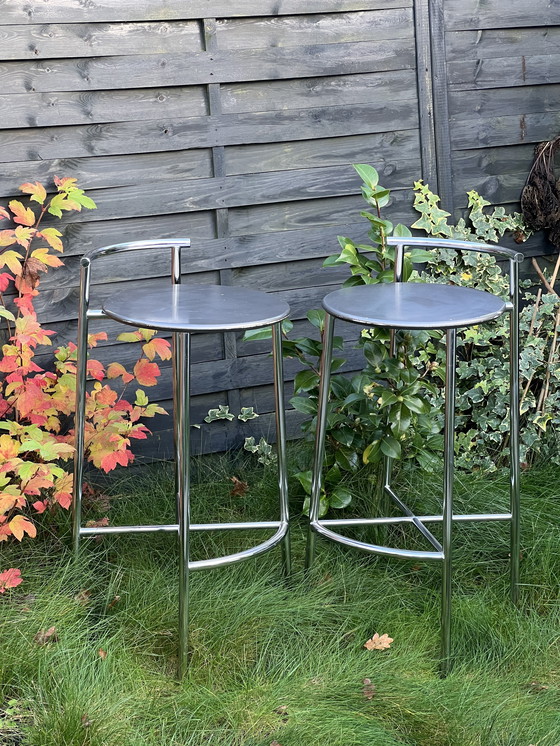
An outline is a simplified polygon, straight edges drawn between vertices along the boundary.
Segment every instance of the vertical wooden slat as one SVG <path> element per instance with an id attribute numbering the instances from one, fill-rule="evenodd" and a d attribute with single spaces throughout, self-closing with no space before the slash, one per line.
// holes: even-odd
<path id="1" fill-rule="evenodd" d="M 432 40 L 430 24 L 430 0 L 415 0 L 414 11 L 416 46 L 417 74 L 419 116 L 422 169 L 422 177 L 435 193 L 439 191 L 434 113 L 434 97 L 432 55 Z"/>

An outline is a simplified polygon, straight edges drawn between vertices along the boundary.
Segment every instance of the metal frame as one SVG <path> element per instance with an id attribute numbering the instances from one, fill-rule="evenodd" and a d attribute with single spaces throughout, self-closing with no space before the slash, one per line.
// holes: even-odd
<path id="1" fill-rule="evenodd" d="M 110 318 L 103 310 L 90 308 L 91 265 L 93 260 L 121 252 L 155 249 L 171 250 L 171 284 L 181 284 L 181 249 L 191 247 L 188 239 L 131 242 L 102 247 L 81 258 L 80 297 L 78 324 L 77 372 L 75 423 L 75 442 L 73 504 L 73 549 L 78 554 L 81 538 L 95 535 L 160 532 L 177 534 L 179 542 L 179 650 L 178 676 L 183 677 L 188 668 L 189 571 L 228 565 L 260 555 L 278 545 L 282 545 L 282 562 L 284 574 L 289 575 L 291 571 L 288 504 L 285 419 L 283 397 L 283 370 L 281 322 L 273 324 L 272 342 L 278 467 L 278 483 L 280 503 L 280 520 L 274 521 L 190 524 L 190 369 L 191 365 L 190 344 L 191 333 L 179 332 L 173 333 L 173 379 L 175 462 L 175 477 L 177 508 L 177 523 L 164 525 L 81 527 L 82 488 L 85 442 L 85 418 L 89 319 Z M 220 531 L 225 530 L 274 530 L 274 535 L 254 547 L 228 555 L 195 561 L 190 560 L 189 539 L 191 531 Z"/>
<path id="2" fill-rule="evenodd" d="M 323 334 L 323 352 L 321 360 L 317 427 L 316 431 L 308 537 L 306 553 L 306 568 L 310 569 L 314 560 L 316 536 L 321 535 L 333 541 L 373 554 L 417 560 L 440 560 L 442 564 L 441 615 L 441 673 L 445 676 L 450 667 L 451 637 L 452 524 L 456 521 L 510 521 L 510 558 L 511 598 L 514 603 L 518 602 L 520 543 L 520 517 L 519 390 L 519 265 L 524 255 L 510 249 L 472 242 L 425 238 L 391 238 L 386 242 L 395 247 L 394 282 L 403 282 L 404 247 L 446 248 L 463 251 L 473 251 L 492 254 L 498 258 L 509 260 L 509 301 L 506 305 L 510 322 L 510 510 L 506 513 L 495 513 L 457 515 L 453 513 L 456 329 L 446 329 L 446 357 L 443 508 L 441 515 L 416 515 L 398 496 L 391 487 L 391 459 L 386 459 L 384 465 L 383 491 L 403 512 L 404 516 L 349 519 L 319 519 L 319 507 L 325 446 L 330 378 L 330 362 L 332 358 L 335 316 L 327 312 Z M 414 525 L 432 546 L 431 550 L 408 550 L 361 542 L 338 533 L 332 529 L 345 526 L 386 525 L 408 523 Z M 442 523 L 442 542 L 438 540 L 424 524 L 433 522 Z M 395 337 L 391 334 L 391 347 L 394 355 Z"/>

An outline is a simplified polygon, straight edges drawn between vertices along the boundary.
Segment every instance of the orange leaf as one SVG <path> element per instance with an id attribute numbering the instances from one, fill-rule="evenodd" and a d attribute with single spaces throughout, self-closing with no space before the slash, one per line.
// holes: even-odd
<path id="1" fill-rule="evenodd" d="M 33 539 L 36 535 L 36 527 L 21 514 L 15 516 L 8 524 L 14 537 L 20 542 L 26 532 Z"/>
<path id="2" fill-rule="evenodd" d="M 106 332 L 101 332 L 97 333 L 88 335 L 88 347 L 92 348 L 97 346 L 97 342 L 102 341 L 107 341 L 108 337 Z"/>
<path id="3" fill-rule="evenodd" d="M 153 360 L 156 354 L 160 357 L 161 360 L 166 360 L 171 359 L 172 355 L 170 343 L 166 340 L 161 338 L 154 338 L 142 346 L 143 351 L 149 360 Z"/>
<path id="4" fill-rule="evenodd" d="M 380 635 L 376 632 L 363 646 L 368 650 L 384 650 L 390 648 L 391 643 L 393 642 L 393 638 L 391 638 L 386 634 Z"/>
<path id="5" fill-rule="evenodd" d="M 13 218 L 14 222 L 26 226 L 32 226 L 35 222 L 35 214 L 30 208 L 26 208 L 22 203 L 16 200 L 9 201 L 9 207 L 14 216 Z"/>
<path id="6" fill-rule="evenodd" d="M 122 376 L 124 383 L 127 383 L 134 379 L 133 375 L 127 372 L 123 365 L 119 363 L 112 363 L 107 367 L 106 374 L 109 379 L 113 379 Z"/>
<path id="7" fill-rule="evenodd" d="M 8 212 L 4 207 L 0 206 L 0 219 L 3 219 L 10 218 L 10 214 Z"/>
<path id="8" fill-rule="evenodd" d="M 20 570 L 15 568 L 11 568 L 7 570 L 0 573 L 0 593 L 4 593 L 6 589 L 16 587 L 23 582 Z"/>
<path id="9" fill-rule="evenodd" d="M 19 188 L 21 192 L 31 195 L 31 200 L 43 204 L 47 196 L 46 190 L 42 184 L 38 182 L 33 183 L 26 183 L 22 184 Z"/>
<path id="10" fill-rule="evenodd" d="M 157 364 L 149 362 L 146 358 L 141 358 L 136 364 L 134 368 L 134 375 L 139 384 L 145 386 L 152 386 L 157 384 L 157 376 L 160 376 L 160 370 Z"/>
<path id="11" fill-rule="evenodd" d="M 38 500 L 32 504 L 32 507 L 40 514 L 42 514 L 47 508 L 47 503 L 43 501 Z"/>
<path id="12" fill-rule="evenodd" d="M 9 495 L 2 495 L 0 498 L 0 515 L 3 515 L 12 509 L 16 503 L 17 500 L 15 496 Z"/>

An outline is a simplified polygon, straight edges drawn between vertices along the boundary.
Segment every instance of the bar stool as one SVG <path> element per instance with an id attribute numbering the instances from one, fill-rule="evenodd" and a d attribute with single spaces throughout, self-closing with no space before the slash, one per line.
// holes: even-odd
<path id="1" fill-rule="evenodd" d="M 323 347 L 313 470 L 312 491 L 305 567 L 310 568 L 314 559 L 316 538 L 318 534 L 328 539 L 372 554 L 419 560 L 438 560 L 442 562 L 441 617 L 441 671 L 444 676 L 449 669 L 451 646 L 451 594 L 452 526 L 454 521 L 476 521 L 501 520 L 510 522 L 510 546 L 511 598 L 516 603 L 518 599 L 520 535 L 519 526 L 519 312 L 518 272 L 523 255 L 510 249 L 473 242 L 426 238 L 391 238 L 387 239 L 388 244 L 395 247 L 394 282 L 349 287 L 329 293 L 322 301 L 326 316 L 323 334 Z M 337 318 L 362 325 L 395 329 L 441 329 L 446 331 L 446 354 L 443 507 L 441 515 L 418 515 L 396 494 L 391 485 L 391 459 L 385 459 L 383 489 L 402 512 L 403 516 L 348 519 L 319 519 L 319 505 L 324 457 L 334 325 Z M 496 318 L 507 311 L 510 321 L 510 510 L 506 513 L 455 515 L 453 511 L 455 370 L 456 364 L 456 329 L 483 323 Z M 440 248 L 487 253 L 509 261 L 509 303 L 489 293 L 453 285 L 403 282 L 403 263 L 405 246 L 411 247 Z M 355 540 L 332 530 L 345 526 L 394 524 L 409 523 L 416 527 L 432 546 L 430 550 L 420 551 L 383 546 Z M 442 541 L 438 540 L 425 524 L 442 523 Z M 396 351 L 393 333 L 392 354 Z"/>
<path id="2" fill-rule="evenodd" d="M 240 287 L 181 284 L 181 249 L 191 246 L 188 239 L 129 242 L 100 248 L 82 257 L 78 335 L 75 430 L 76 448 L 74 469 L 73 520 L 73 549 L 78 553 L 81 537 L 104 534 L 168 532 L 179 536 L 179 676 L 183 677 L 187 668 L 189 600 L 189 574 L 191 570 L 219 567 L 257 556 L 281 544 L 284 573 L 289 574 L 291 569 L 288 512 L 286 452 L 286 435 L 283 396 L 283 372 L 281 342 L 281 323 L 289 314 L 289 305 L 266 293 Z M 171 332 L 173 340 L 173 383 L 176 492 L 178 523 L 168 525 L 118 526 L 88 528 L 81 526 L 82 485 L 84 461 L 84 428 L 85 424 L 87 345 L 89 319 L 108 318 L 137 327 Z M 190 520 L 190 495 L 191 479 L 190 456 L 190 334 L 204 332 L 228 332 L 272 325 L 272 340 L 280 509 L 280 519 L 276 521 L 192 524 Z M 171 251 L 171 281 L 159 280 L 146 291 L 125 288 L 104 302 L 102 309 L 90 309 L 90 283 L 92 262 L 100 257 L 150 249 Z M 271 537 L 251 548 L 229 555 L 194 561 L 189 557 L 189 537 L 191 531 L 220 531 L 225 530 L 256 530 L 275 531 Z"/>

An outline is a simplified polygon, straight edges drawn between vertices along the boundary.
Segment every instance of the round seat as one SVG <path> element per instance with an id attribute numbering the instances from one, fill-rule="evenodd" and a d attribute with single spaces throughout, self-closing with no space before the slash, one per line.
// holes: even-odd
<path id="1" fill-rule="evenodd" d="M 256 328 L 276 323 L 289 316 L 289 308 L 286 303 L 267 293 L 234 286 L 171 284 L 167 278 L 146 291 L 122 291 L 108 299 L 103 306 L 103 312 L 108 316 L 123 323 L 135 326 L 173 332 L 220 332 Z"/>
<path id="2" fill-rule="evenodd" d="M 503 313 L 506 307 L 505 300 L 486 292 L 460 286 L 409 282 L 410 283 L 385 283 L 348 287 L 330 293 L 323 299 L 323 307 L 330 314 L 340 319 L 365 325 L 406 329 L 447 329 L 473 325 L 495 319 Z"/>

